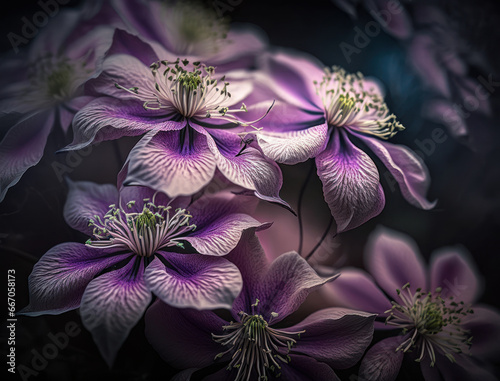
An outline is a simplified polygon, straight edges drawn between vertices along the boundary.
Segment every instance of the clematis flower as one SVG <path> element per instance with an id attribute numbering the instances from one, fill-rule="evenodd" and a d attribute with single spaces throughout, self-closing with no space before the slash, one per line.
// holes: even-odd
<path id="1" fill-rule="evenodd" d="M 397 182 L 405 199 L 413 205 L 426 209 L 432 208 L 435 203 L 427 201 L 425 197 L 429 183 L 427 170 L 420 158 L 406 147 L 385 142 L 404 128 L 389 111 L 379 87 L 373 80 L 366 79 L 360 74 L 350 74 L 338 67 L 323 70 L 320 64 L 307 57 L 276 53 L 263 56 L 261 65 L 265 73 L 261 78 L 260 97 L 275 97 L 277 101 L 273 111 L 261 122 L 262 130 L 252 134 L 266 156 L 280 163 L 293 164 L 315 158 L 318 175 L 322 182 L 325 199 L 337 224 L 337 232 L 353 229 L 381 212 L 385 204 L 385 197 L 379 179 L 379 173 L 372 159 L 351 140 L 355 139 L 373 151 L 387 168 Z M 256 104 L 249 116 L 256 112 L 261 112 L 262 105 Z"/>
<path id="2" fill-rule="evenodd" d="M 256 236 L 249 230 L 244 235 L 235 250 L 227 257 L 240 268 L 243 279 L 243 290 L 235 301 L 229 319 L 221 317 L 213 311 L 194 311 L 190 309 L 177 309 L 160 302 L 153 304 L 146 313 L 146 334 L 148 339 L 164 360 L 175 367 L 183 370 L 173 380 L 251 380 L 260 379 L 273 380 L 277 379 L 292 380 L 339 380 L 332 369 L 343 369 L 354 365 L 361 357 L 372 337 L 374 315 L 346 309 L 330 308 L 313 313 L 297 324 L 290 324 L 288 317 L 303 303 L 309 293 L 335 277 L 325 278 L 319 277 L 306 261 L 293 251 L 282 255 L 269 265 Z"/>
<path id="3" fill-rule="evenodd" d="M 2 164 L 0 171 L 0 202 L 4 198 L 8 189 L 16 184 L 27 170 L 38 163 L 42 157 L 48 136 L 55 126 L 66 132 L 75 113 L 93 98 L 83 94 L 83 86 L 86 81 L 98 75 L 101 61 L 112 40 L 113 29 L 107 25 L 95 26 L 89 31 L 88 25 L 96 20 L 85 20 L 86 8 L 81 9 L 61 11 L 40 33 L 27 50 L 20 50 L 18 55 L 6 59 L 2 64 L 4 74 L 0 96 L 0 120 L 5 133 L 0 143 L 0 160 Z"/>
<path id="4" fill-rule="evenodd" d="M 246 128 L 253 129 L 253 124 L 264 116 L 266 112 L 254 121 L 241 121 L 237 114 L 246 111 L 244 100 L 252 91 L 252 75 L 243 71 L 231 72 L 218 76 L 214 68 L 199 62 L 191 62 L 187 60 L 159 61 L 147 66 L 143 63 L 155 54 L 150 47 L 130 34 L 117 34 L 112 51 L 121 53 L 120 47 L 133 44 L 138 47 L 138 58 L 122 53 L 113 54 L 104 62 L 104 75 L 93 83 L 93 91 L 108 95 L 92 101 L 74 117 L 74 142 L 63 150 L 76 150 L 98 141 L 118 138 L 125 135 L 130 136 L 145 135 L 130 152 L 123 174 L 125 185 L 144 185 L 165 193 L 171 197 L 194 194 L 204 187 L 213 177 L 217 170 L 231 182 L 250 191 L 262 199 L 287 205 L 278 195 L 282 182 L 281 172 L 276 163 L 265 157 L 258 148 L 245 146 L 239 133 Z"/>
<path id="5" fill-rule="evenodd" d="M 398 39 L 406 40 L 408 61 L 423 83 L 435 93 L 424 105 L 423 114 L 426 118 L 445 125 L 453 136 L 476 148 L 482 146 L 481 133 L 477 134 L 476 120 L 466 120 L 471 116 L 471 112 L 491 123 L 491 107 L 486 94 L 475 78 L 470 77 L 470 72 L 479 70 L 491 76 L 495 70 L 484 53 L 484 49 L 471 38 L 472 34 L 462 32 L 468 29 L 463 25 L 479 25 L 483 14 L 489 14 L 491 9 L 477 6 L 471 2 L 462 1 L 456 6 L 451 8 L 444 2 L 427 1 L 407 2 L 404 6 L 399 2 L 392 0 L 364 0 L 363 6 L 387 32 Z M 356 7 L 361 0 L 331 0 L 353 18 L 357 17 Z M 481 12 L 477 13 L 479 7 Z"/>
<path id="6" fill-rule="evenodd" d="M 222 71 L 232 68 L 241 68 L 248 67 L 254 64 L 255 56 L 265 48 L 267 43 L 264 35 L 255 26 L 243 24 L 230 25 L 227 19 L 222 16 L 215 3 L 210 7 L 195 1 L 185 1 L 167 2 L 136 0 L 112 1 L 114 9 L 121 17 L 129 32 L 136 35 L 144 41 L 151 45 L 158 56 L 173 61 L 178 57 L 184 57 L 192 61 L 199 61 L 208 62 Z"/>
<path id="7" fill-rule="evenodd" d="M 446 124 L 453 137 L 467 138 L 469 145 L 474 146 L 478 145 L 476 128 L 472 128 L 476 120 L 466 120 L 471 117 L 471 112 L 491 120 L 491 106 L 482 85 L 478 83 L 477 79 L 470 76 L 471 67 L 484 73 L 491 73 L 493 69 L 483 51 L 473 42 L 462 34 L 464 21 L 475 23 L 468 7 L 461 4 L 459 12 L 451 17 L 443 7 L 433 3 L 415 5 L 415 22 L 419 27 L 419 31 L 415 35 L 408 48 L 408 56 L 413 68 L 424 84 L 436 94 L 426 104 L 423 111 L 425 116 L 439 123 Z"/>
<path id="8" fill-rule="evenodd" d="M 152 293 L 171 306 L 198 309 L 229 308 L 242 287 L 242 278 L 236 266 L 223 257 L 235 247 L 245 229 L 265 227 L 246 213 L 248 207 L 235 199 L 234 195 L 222 194 L 199 199 L 190 204 L 189 198 L 178 198 L 174 200 L 143 187 L 126 187 L 119 193 L 113 185 L 99 185 L 87 182 L 69 182 L 70 190 L 64 212 L 68 225 L 92 237 L 85 243 L 63 243 L 49 250 L 35 266 L 29 278 L 30 304 L 20 312 L 26 315 L 59 314 L 79 307 L 84 326 L 90 331 L 104 358 L 111 367 L 118 350 L 151 301 Z"/>
<path id="9" fill-rule="evenodd" d="M 344 269 L 338 281 L 325 287 L 328 295 L 336 304 L 377 313 L 386 319 L 385 324 L 376 321 L 375 329 L 396 330 L 397 335 L 382 340 L 369 349 L 361 364 L 360 375 L 363 379 L 388 381 L 396 379 L 405 355 L 418 362 L 425 380 L 492 380 L 496 379 L 488 370 L 487 361 L 496 359 L 500 353 L 500 346 L 497 339 L 500 332 L 500 313 L 491 307 L 473 304 L 480 295 L 481 282 L 474 264 L 469 255 L 461 248 L 443 248 L 432 256 L 429 270 L 427 270 L 415 244 L 408 237 L 381 227 L 370 239 L 365 256 L 367 267 L 374 278 L 359 269 Z"/>

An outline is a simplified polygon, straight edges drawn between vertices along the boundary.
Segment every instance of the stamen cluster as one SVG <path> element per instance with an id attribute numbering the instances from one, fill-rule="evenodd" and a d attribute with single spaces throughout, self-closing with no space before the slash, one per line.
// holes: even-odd
<path id="1" fill-rule="evenodd" d="M 462 319 L 473 312 L 470 308 L 466 307 L 463 302 L 456 303 L 451 296 L 447 301 L 441 297 L 441 288 L 437 288 L 435 293 L 423 293 L 419 287 L 413 295 L 408 282 L 402 289 L 397 292 L 403 302 L 402 306 L 394 301 L 391 309 L 385 312 L 390 314 L 385 323 L 403 329 L 403 334 L 410 332 L 411 336 L 396 349 L 406 352 L 416 349 L 420 351 L 419 356 L 416 361 L 421 361 L 427 352 L 431 361 L 431 366 L 434 366 L 436 359 L 435 348 L 439 348 L 451 362 L 455 362 L 454 353 L 466 352 L 471 345 L 472 338 L 467 330 L 461 327 Z"/>
<path id="2" fill-rule="evenodd" d="M 162 248 L 175 246 L 183 247 L 182 243 L 178 241 L 189 232 L 194 230 L 196 226 L 188 223 L 192 217 L 185 209 L 178 208 L 171 217 L 171 206 L 157 206 L 148 199 L 144 199 L 144 207 L 140 213 L 126 212 L 120 207 L 110 204 L 110 210 L 104 215 L 103 219 L 97 215 L 90 221 L 89 225 L 94 227 L 93 232 L 95 239 L 86 241 L 86 246 L 101 248 L 113 248 L 129 250 L 140 256 L 149 257 Z M 126 205 L 130 210 L 136 201 L 131 201 Z"/>
<path id="3" fill-rule="evenodd" d="M 21 96 L 25 102 L 31 105 L 39 105 L 57 103 L 63 102 L 72 98 L 75 94 L 82 81 L 90 72 L 84 60 L 80 61 L 70 61 L 68 58 L 47 53 L 35 62 L 31 64 L 27 74 L 29 82 L 28 88 L 23 89 Z"/>
<path id="4" fill-rule="evenodd" d="M 358 131 L 385 139 L 388 139 L 405 128 L 396 120 L 395 114 L 390 114 L 387 106 L 381 97 L 373 87 L 367 88 L 362 73 L 352 74 L 348 73 L 343 69 L 334 65 L 331 70 L 325 67 L 325 73 L 321 82 L 314 81 L 317 93 L 321 98 L 325 109 L 327 122 L 330 126 L 341 127 L 345 126 Z"/>
<path id="5" fill-rule="evenodd" d="M 262 315 L 256 314 L 254 308 L 259 304 L 258 298 L 252 306 L 252 314 L 250 315 L 242 311 L 239 314 L 241 320 L 222 327 L 224 331 L 228 331 L 228 334 L 218 335 L 212 334 L 213 340 L 224 346 L 230 346 L 226 351 L 218 354 L 215 359 L 221 358 L 228 353 L 232 353 L 231 361 L 226 370 L 238 369 L 235 381 L 249 380 L 253 370 L 257 372 L 259 380 L 268 380 L 266 373 L 269 369 L 276 377 L 280 376 L 279 370 L 281 369 L 280 362 L 285 363 L 289 363 L 291 359 L 288 354 L 292 347 L 297 341 L 291 336 L 297 336 L 300 340 L 300 335 L 306 331 L 294 332 L 288 332 L 276 329 L 270 327 L 274 318 L 278 316 L 276 312 L 271 313 L 271 318 L 268 323 Z"/>
<path id="6" fill-rule="evenodd" d="M 215 72 L 214 67 L 205 65 L 199 62 L 193 62 L 191 70 L 186 69 L 190 61 L 177 59 L 174 63 L 164 60 L 152 63 L 150 68 L 154 78 L 154 90 L 153 94 L 139 93 L 139 87 L 125 88 L 118 84 L 114 84 L 117 88 L 125 90 L 144 100 L 143 107 L 149 110 L 157 110 L 164 109 L 166 113 L 177 112 L 187 118 L 197 117 L 204 118 L 214 118 L 223 119 L 236 124 L 241 124 L 232 113 L 247 111 L 244 103 L 239 110 L 230 110 L 228 106 L 231 94 L 228 90 L 229 82 L 225 82 L 225 75 L 218 80 L 214 78 Z"/>

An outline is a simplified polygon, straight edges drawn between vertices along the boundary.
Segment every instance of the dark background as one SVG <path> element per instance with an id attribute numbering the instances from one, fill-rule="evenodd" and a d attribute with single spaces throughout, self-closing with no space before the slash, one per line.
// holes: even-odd
<path id="1" fill-rule="evenodd" d="M 499 307 L 500 232 L 500 129 L 498 123 L 500 95 L 499 91 L 493 93 L 490 99 L 494 115 L 489 121 L 480 118 L 469 120 L 469 128 L 475 128 L 476 145 L 473 150 L 455 139 L 445 129 L 447 138 L 432 154 L 424 157 L 432 177 L 429 199 L 439 199 L 437 207 L 430 211 L 421 211 L 406 203 L 397 190 L 392 192 L 388 183 L 382 180 L 386 195 L 386 207 L 380 215 L 359 228 L 342 234 L 337 240 L 341 250 L 350 253 L 346 264 L 362 266 L 363 247 L 370 232 L 379 224 L 407 233 L 417 241 L 422 253 L 427 259 L 436 248 L 459 244 L 470 251 L 484 277 L 484 293 L 480 301 Z M 265 31 L 272 45 L 297 49 L 314 55 L 326 65 L 340 65 L 353 72 L 358 71 L 378 78 L 386 85 L 388 106 L 407 128 L 392 140 L 418 150 L 418 143 L 430 138 L 432 131 L 441 126 L 422 118 L 421 107 L 430 94 L 412 70 L 407 60 L 404 45 L 382 31 L 360 54 L 353 54 L 351 64 L 345 61 L 339 46 L 342 41 L 353 43 L 355 25 L 362 27 L 372 18 L 360 7 L 359 20 L 352 20 L 330 1 L 258 1 L 244 0 L 231 11 L 224 13 L 236 22 L 249 22 L 257 25 Z M 73 180 L 90 180 L 102 183 L 114 182 L 123 160 L 136 139 L 125 139 L 117 146 L 106 142 L 93 149 L 90 155 L 73 158 L 52 154 L 70 140 L 55 132 L 51 138 L 41 163 L 27 172 L 18 184 L 9 191 L 5 200 L 0 206 L 0 252 L 3 275 L 10 268 L 16 269 L 17 308 L 21 308 L 28 304 L 27 278 L 35 262 L 51 247 L 61 242 L 74 241 L 83 242 L 85 238 L 65 225 L 61 215 L 67 188 L 58 179 L 53 168 L 53 160 L 65 164 L 82 160 L 70 175 Z M 156 354 L 143 337 L 143 320 L 134 328 L 119 354 L 115 366 L 109 371 L 100 356 L 89 333 L 84 330 L 76 311 L 57 316 L 19 317 L 17 324 L 16 361 L 30 367 L 35 351 L 41 352 L 49 341 L 48 333 L 62 332 L 67 322 L 75 322 L 82 330 L 37 376 L 30 376 L 29 380 L 77 380 L 100 379 L 147 380 L 168 379 L 173 372 Z M 451 14 L 463 28 L 461 34 L 489 59 L 498 81 L 500 28 L 496 27 L 500 13 L 494 0 L 454 1 Z M 31 17 L 39 8 L 35 1 L 15 1 L 1 4 L 0 49 L 9 52 L 8 32 L 20 33 L 22 16 Z M 309 212 L 305 214 L 306 233 L 314 237 L 321 236 L 322 230 L 315 227 L 328 220 L 326 206 L 321 200 L 320 180 L 314 179 L 309 184 L 304 205 Z M 306 163 L 293 167 L 283 166 L 284 178 L 283 198 L 296 207 L 297 194 L 309 167 Z M 410 365 L 400 379 L 420 379 L 418 366 Z M 354 370 L 338 372 L 343 379 L 350 380 Z M 473 70 L 471 77 L 491 74 Z M 4 350 L 6 329 L 2 328 L 2 347 Z M 78 5 L 78 1 L 71 1 L 66 7 Z"/>

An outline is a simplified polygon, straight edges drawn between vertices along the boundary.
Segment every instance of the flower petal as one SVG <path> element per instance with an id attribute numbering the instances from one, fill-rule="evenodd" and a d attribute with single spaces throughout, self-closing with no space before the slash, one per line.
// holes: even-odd
<path id="1" fill-rule="evenodd" d="M 213 154 L 209 150 L 206 137 L 188 128 L 188 131 L 151 132 L 138 142 L 129 154 L 128 163 L 128 173 L 124 185 L 144 185 L 164 193 L 173 198 L 178 196 L 194 194 L 207 185 L 214 176 L 216 165 Z M 184 140 L 183 136 L 190 134 L 188 145 Z"/>
<path id="2" fill-rule="evenodd" d="M 112 43 L 107 53 L 107 57 L 120 54 L 128 55 L 132 57 L 135 57 L 142 62 L 145 66 L 149 66 L 153 62 L 157 61 L 158 57 L 151 45 L 143 41 L 138 37 L 122 29 L 115 29 L 113 37 Z M 139 8 L 143 9 L 146 4 L 142 3 L 136 7 L 135 11 Z M 115 0 L 113 6 L 115 6 L 120 2 Z M 129 74 L 134 75 L 131 69 Z M 165 59 L 168 57 L 161 57 L 161 59 Z M 134 12 L 138 14 L 143 12 Z M 125 2 L 130 4 L 130 1 Z"/>
<path id="3" fill-rule="evenodd" d="M 312 357 L 321 362 L 325 362 L 335 369 L 345 369 L 351 367 L 360 360 L 373 337 L 375 314 L 339 308 L 329 308 L 318 311 L 312 314 L 298 324 L 283 330 L 293 332 L 305 330 L 297 341 L 297 344 L 293 346 L 293 351 L 301 353 Z"/>
<path id="4" fill-rule="evenodd" d="M 282 185 L 282 176 L 281 171 L 276 163 L 268 159 L 257 149 L 249 145 L 240 153 L 243 147 L 242 140 L 237 134 L 218 130 L 211 130 L 209 135 L 201 126 L 194 126 L 201 132 L 206 134 L 209 147 L 216 159 L 217 167 L 225 177 L 235 184 L 244 188 L 254 191 L 256 196 L 267 201 L 276 202 L 288 207 L 289 205 L 279 197 L 279 191 Z"/>
<path id="5" fill-rule="evenodd" d="M 79 181 L 73 182 L 68 177 L 67 181 L 69 189 L 66 202 L 63 211 L 65 220 L 72 228 L 80 231 L 89 236 L 93 236 L 93 227 L 89 225 L 89 221 L 95 218 L 96 215 L 102 218 L 110 210 L 110 205 L 118 202 L 118 192 L 115 186 L 108 184 L 103 185 L 85 181 Z"/>
<path id="6" fill-rule="evenodd" d="M 233 24 L 229 31 L 226 40 L 230 43 L 222 44 L 220 48 L 207 62 L 217 62 L 217 67 L 220 72 L 224 72 L 238 67 L 253 66 L 255 63 L 255 56 L 267 46 L 267 37 L 264 32 L 253 24 Z"/>
<path id="7" fill-rule="evenodd" d="M 87 96 L 80 96 L 58 106 L 59 120 L 61 128 L 65 134 L 71 125 L 74 117 L 76 113 L 82 108 L 92 101 L 95 97 Z"/>
<path id="8" fill-rule="evenodd" d="M 290 362 L 282 367 L 279 372 L 280 376 L 275 378 L 290 381 L 340 381 L 340 380 L 332 369 L 328 365 L 306 356 L 290 354 Z M 269 378 L 273 380 L 273 377 Z"/>
<path id="9" fill-rule="evenodd" d="M 320 82 L 324 74 L 323 65 L 313 57 L 305 54 L 284 50 L 276 53 L 270 53 L 264 54 L 259 57 L 259 65 L 265 73 L 269 75 L 268 85 L 279 98 L 296 107 L 307 110 L 313 113 L 323 112 L 324 108 L 320 98 L 316 93 L 316 89 L 313 80 Z"/>
<path id="10" fill-rule="evenodd" d="M 420 33 L 413 38 L 408 50 L 410 61 L 420 77 L 429 86 L 444 97 L 449 99 L 451 95 L 450 85 L 447 76 L 446 67 L 441 60 L 441 56 L 439 54 L 439 47 L 433 37 L 426 33 Z"/>
<path id="11" fill-rule="evenodd" d="M 202 311 L 174 308 L 158 300 L 147 310 L 145 319 L 146 323 L 145 332 L 147 339 L 163 360 L 169 364 L 178 368 L 201 368 L 213 364 L 215 356 L 219 353 L 224 351 L 224 347 L 212 340 L 211 333 L 221 333 L 222 327 L 228 323 L 211 311 Z"/>
<path id="12" fill-rule="evenodd" d="M 254 212 L 257 205 L 257 199 L 253 197 L 238 196 L 228 192 L 220 192 L 214 196 L 204 196 L 198 199 L 188 207 L 189 211 L 193 216 L 191 223 L 197 227 L 191 235 L 183 238 L 183 240 L 187 241 L 196 249 L 198 253 L 206 255 L 226 255 L 237 245 L 244 230 L 251 228 L 265 228 L 269 226 L 268 224 L 263 224 L 247 214 Z"/>
<path id="13" fill-rule="evenodd" d="M 291 252 L 280 255 L 272 264 L 266 274 L 262 277 L 259 285 L 255 287 L 250 288 L 245 285 L 246 306 L 248 307 L 242 311 L 251 311 L 251 305 L 255 303 L 258 298 L 259 302 L 255 309 L 266 319 L 269 320 L 273 312 L 279 315 L 272 320 L 277 323 L 295 311 L 312 291 L 327 282 L 336 278 L 336 276 L 324 278 L 319 276 L 304 259 L 297 252 Z"/>
<path id="14" fill-rule="evenodd" d="M 191 380 L 191 376 L 197 371 L 200 369 L 194 368 L 189 368 L 191 369 L 187 369 L 178 373 L 173 377 L 172 377 L 170 381 L 189 381 Z"/>
<path id="15" fill-rule="evenodd" d="M 463 113 L 460 108 L 456 108 L 454 103 L 447 100 L 436 99 L 427 102 L 424 106 L 422 112 L 422 116 L 431 120 L 436 123 L 445 125 L 453 136 L 457 138 L 463 138 L 467 136 L 468 130 Z"/>
<path id="16" fill-rule="evenodd" d="M 464 248 L 459 247 L 449 248 L 443 248 L 432 254 L 430 265 L 431 270 L 430 291 L 432 291 L 439 287 L 443 288 L 441 294 L 443 298 L 453 297 L 458 302 L 462 301 L 467 304 L 475 302 L 479 296 L 481 290 L 480 275 L 475 264 L 470 255 Z"/>
<path id="17" fill-rule="evenodd" d="M 147 267 L 145 277 L 148 288 L 164 302 L 172 306 L 180 308 L 193 308 L 198 310 L 224 308 L 230 309 L 234 300 L 242 290 L 242 279 L 238 268 L 226 259 L 193 254 L 164 253 L 160 254 L 169 262 L 167 267 L 160 259 L 156 258 Z"/>
<path id="18" fill-rule="evenodd" d="M 152 298 L 150 291 L 146 287 L 143 276 L 144 268 L 142 260 L 136 258 L 120 269 L 108 272 L 96 278 L 90 282 L 83 296 L 80 309 L 82 321 L 86 329 L 90 331 L 102 355 L 107 363 L 111 367 L 120 348 L 131 330 L 141 318 Z M 138 266 L 137 261 L 141 261 Z"/>
<path id="19" fill-rule="evenodd" d="M 496 309 L 490 306 L 480 305 L 473 306 L 474 313 L 465 321 L 463 323 L 463 327 L 470 331 L 472 338 L 471 354 L 478 359 L 487 359 L 495 361 L 496 359 L 500 358 L 500 342 L 498 339 L 500 336 L 500 312 Z"/>
<path id="20" fill-rule="evenodd" d="M 376 20 L 383 28 L 386 32 L 395 37 L 402 40 L 410 38 L 413 31 L 411 22 L 407 12 L 399 2 L 394 2 L 391 0 L 368 0 L 366 3 L 366 7 L 370 14 L 377 16 Z"/>
<path id="21" fill-rule="evenodd" d="M 107 57 L 103 64 L 102 73 L 98 78 L 90 82 L 86 87 L 100 94 L 121 99 L 137 100 L 137 97 L 122 89 L 115 86 L 117 84 L 128 89 L 137 87 L 137 94 L 149 96 L 154 92 L 155 79 L 149 67 L 135 57 L 127 54 L 117 54 Z M 152 60 L 148 65 L 153 62 Z"/>
<path id="22" fill-rule="evenodd" d="M 427 282 L 424 262 L 414 241 L 405 235 L 385 228 L 379 227 L 371 235 L 365 249 L 365 262 L 369 271 L 383 290 L 390 295 L 394 299 L 399 300 L 396 290 L 400 290 L 406 283 L 410 283 L 410 289 L 414 291 L 418 288 L 422 288 L 422 290 L 427 290 Z"/>
<path id="23" fill-rule="evenodd" d="M 404 336 L 396 336 L 381 340 L 369 349 L 362 361 L 359 373 L 361 379 L 369 381 L 394 381 L 398 375 L 401 367 L 404 355 L 404 351 L 396 351 L 396 349 L 404 340 Z"/>
<path id="24" fill-rule="evenodd" d="M 439 351 L 436 355 L 436 362 L 435 367 L 438 369 L 441 376 L 440 380 L 451 381 L 468 381 L 472 380 L 491 381 L 498 381 L 498 378 L 494 374 L 495 370 L 487 365 L 478 361 L 472 357 L 466 354 L 453 354 L 457 362 L 453 363 L 443 355 Z M 422 362 L 421 365 L 422 373 L 425 375 L 424 367 L 429 368 L 429 362 Z"/>
<path id="25" fill-rule="evenodd" d="M 61 152 L 72 150 L 77 150 L 85 147 L 90 144 L 106 140 L 112 140 L 117 139 L 123 136 L 137 136 L 145 133 L 151 130 L 169 131 L 182 129 L 185 125 L 184 121 L 178 122 L 172 121 L 172 115 L 165 115 L 164 110 L 146 110 L 138 100 L 123 100 L 104 97 L 100 97 L 91 102 L 76 114 L 73 123 L 73 131 L 74 135 L 73 142 L 61 150 Z"/>
<path id="26" fill-rule="evenodd" d="M 10 128 L 0 143 L 0 161 L 2 164 L 0 168 L 0 201 L 3 200 L 9 188 L 15 185 L 29 168 L 35 166 L 39 162 L 43 155 L 48 136 L 54 124 L 54 113 L 50 111 L 46 112 L 41 112 L 29 115 L 17 121 L 17 123 Z"/>
<path id="27" fill-rule="evenodd" d="M 296 131 L 280 132 L 267 132 L 263 131 L 255 134 L 259 145 L 266 156 L 275 161 L 284 164 L 293 165 L 306 160 L 317 156 L 325 149 L 327 141 L 327 135 L 328 127 L 326 123 L 306 129 Z"/>
<path id="28" fill-rule="evenodd" d="M 316 157 L 317 172 L 323 184 L 323 192 L 331 212 L 337 224 L 338 233 L 358 227 L 381 212 L 385 204 L 385 198 L 379 180 L 379 175 L 375 165 L 369 156 L 350 142 L 345 132 L 336 129 L 332 140 L 325 151 Z"/>
<path id="29" fill-rule="evenodd" d="M 79 243 L 63 243 L 52 248 L 36 263 L 28 279 L 30 292 L 30 304 L 19 313 L 35 317 L 42 314 L 59 314 L 79 307 L 82 296 L 87 286 L 98 273 L 131 255 L 127 254 L 110 256 L 114 251 L 91 248 Z"/>
<path id="30" fill-rule="evenodd" d="M 431 209 L 436 205 L 436 201 L 431 202 L 426 199 L 426 194 L 429 187 L 430 179 L 428 171 L 425 165 L 418 155 L 405 146 L 396 145 L 373 138 L 364 136 L 354 133 L 357 136 L 378 156 L 390 172 L 399 185 L 402 195 L 410 204 L 423 209 Z"/>
<path id="31" fill-rule="evenodd" d="M 262 282 L 263 275 L 268 271 L 269 265 L 267 258 L 257 237 L 254 229 L 250 229 L 243 232 L 242 236 L 237 246 L 225 258 L 235 264 L 240 271 L 243 281 L 245 291 L 240 293 L 234 302 L 232 312 L 235 319 L 240 311 L 246 311 L 251 310 L 251 304 L 255 303 L 255 297 L 251 295 L 249 297 L 246 290 L 253 290 L 259 287 Z"/>
<path id="32" fill-rule="evenodd" d="M 228 254 L 236 246 L 240 239 L 243 231 L 249 228 L 257 228 L 264 225 L 247 214 L 231 214 L 231 215 L 218 218 L 217 220 L 213 221 L 211 225 L 206 225 L 204 228 L 195 230 L 190 237 L 183 237 L 183 239 L 191 244 L 195 248 L 198 253 L 206 255 L 219 256 Z"/>
<path id="33" fill-rule="evenodd" d="M 384 294 L 375 283 L 370 275 L 360 269 L 354 268 L 341 268 L 340 275 L 334 282 L 331 282 L 322 287 L 320 292 L 324 294 L 337 305 L 374 313 L 381 314 L 390 309 L 392 305 Z"/>

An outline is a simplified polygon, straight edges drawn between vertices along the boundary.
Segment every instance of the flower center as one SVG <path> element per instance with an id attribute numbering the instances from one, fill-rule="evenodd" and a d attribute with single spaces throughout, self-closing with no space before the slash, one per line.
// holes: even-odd
<path id="1" fill-rule="evenodd" d="M 405 128 L 396 120 L 395 114 L 389 114 L 387 106 L 381 97 L 373 86 L 367 88 L 362 73 L 352 74 L 348 73 L 342 68 L 335 66 L 332 69 L 326 68 L 325 73 L 321 82 L 314 81 L 317 93 L 321 98 L 325 109 L 327 122 L 331 126 L 342 127 L 344 126 L 366 134 L 377 136 L 384 139 L 388 139 Z"/>
<path id="2" fill-rule="evenodd" d="M 396 349 L 406 352 L 416 347 L 421 353 L 416 361 L 421 361 L 427 352 L 431 360 L 431 366 L 435 365 L 435 347 L 439 348 L 451 362 L 456 362 L 453 353 L 461 353 L 467 351 L 471 344 L 472 337 L 470 337 L 469 332 L 461 327 L 462 318 L 474 312 L 465 306 L 463 302 L 457 303 L 451 297 L 445 301 L 440 295 L 441 289 L 439 288 L 433 293 L 424 293 L 418 288 L 415 293 L 411 293 L 409 284 L 406 284 L 401 291 L 397 290 L 398 294 L 403 302 L 402 305 L 392 301 L 393 307 L 385 313 L 390 313 L 385 323 L 402 329 L 405 335 L 408 331 L 412 335 Z"/>
<path id="3" fill-rule="evenodd" d="M 150 65 L 154 80 L 154 89 L 152 93 L 144 92 L 137 87 L 125 88 L 118 84 L 114 84 L 117 88 L 125 90 L 144 101 L 143 107 L 148 110 L 158 110 L 163 109 L 166 113 L 177 112 L 187 118 L 197 117 L 204 118 L 214 118 L 223 119 L 239 125 L 250 125 L 250 123 L 244 123 L 237 120 L 233 113 L 246 111 L 246 107 L 243 103 L 240 109 L 234 110 L 229 109 L 231 94 L 228 90 L 229 82 L 225 82 L 225 75 L 218 80 L 214 78 L 215 68 L 197 62 L 193 62 L 191 70 L 185 69 L 189 64 L 189 60 L 170 62 L 163 60 Z"/>
<path id="4" fill-rule="evenodd" d="M 268 370 L 273 373 L 275 377 L 279 377 L 281 367 L 280 363 L 289 363 L 291 358 L 287 355 L 296 341 L 292 336 L 297 336 L 300 340 L 300 335 L 306 331 L 294 332 L 288 332 L 281 330 L 274 329 L 269 326 L 274 318 L 278 316 L 274 311 L 270 320 L 268 323 L 261 315 L 255 314 L 253 310 L 251 315 L 241 311 L 239 314 L 240 318 L 240 322 L 232 322 L 228 325 L 222 327 L 226 334 L 218 335 L 212 334 L 213 340 L 224 346 L 229 346 L 227 350 L 217 355 L 215 360 L 229 353 L 233 356 L 226 370 L 238 369 L 235 381 L 249 380 L 253 371 L 257 372 L 258 379 L 268 380 L 266 374 Z M 252 305 L 252 309 L 258 304 L 259 300 L 257 299 L 256 303 Z"/>
<path id="5" fill-rule="evenodd" d="M 213 8 L 206 7 L 199 3 L 190 1 L 180 1 L 171 7 L 165 7 L 163 15 L 165 20 L 164 24 L 168 34 L 170 43 L 174 44 L 173 49 L 177 54 L 188 55 L 212 55 L 217 52 L 224 43 L 228 43 L 226 39 L 229 28 L 229 23 L 225 18 L 221 18 Z"/>
<path id="6" fill-rule="evenodd" d="M 85 66 L 85 62 L 71 62 L 67 57 L 57 57 L 49 54 L 40 58 L 32 65 L 28 71 L 29 86 L 23 90 L 21 95 L 23 99 L 31 105 L 36 105 L 37 107 L 48 104 L 64 102 L 72 98 L 77 91 L 80 85 L 90 72 Z"/>
<path id="7" fill-rule="evenodd" d="M 139 213 L 128 213 L 114 205 L 110 205 L 110 209 L 103 218 L 96 215 L 94 219 L 91 219 L 89 225 L 94 227 L 93 233 L 96 240 L 87 240 L 86 245 L 99 248 L 113 248 L 129 250 L 140 256 L 149 257 L 162 248 L 175 246 L 183 247 L 183 243 L 177 242 L 187 233 L 194 230 L 196 226 L 188 223 L 192 217 L 185 209 L 177 208 L 172 216 L 170 206 L 157 206 L 145 198 L 143 210 Z M 136 201 L 131 201 L 127 205 L 130 210 Z"/>

